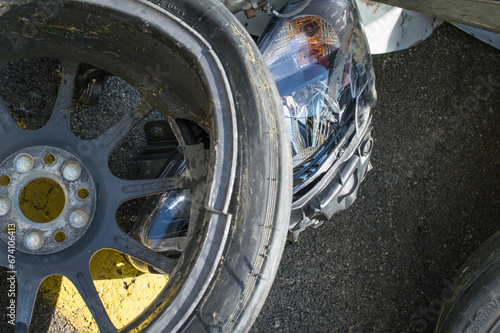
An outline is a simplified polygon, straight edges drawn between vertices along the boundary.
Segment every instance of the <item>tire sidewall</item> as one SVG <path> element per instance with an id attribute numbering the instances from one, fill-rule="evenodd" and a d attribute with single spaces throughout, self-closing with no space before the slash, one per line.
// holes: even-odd
<path id="1" fill-rule="evenodd" d="M 180 18 L 204 37 L 211 46 L 223 65 L 231 88 L 236 109 L 238 144 L 236 177 L 228 213 L 232 215 L 231 230 L 218 268 L 204 296 L 181 330 L 187 332 L 214 331 L 245 331 L 249 329 L 263 304 L 272 284 L 282 252 L 289 224 L 292 191 L 291 164 L 288 136 L 280 111 L 280 101 L 276 88 L 255 44 L 230 12 L 219 2 L 206 0 L 198 1 L 172 1 L 151 1 Z M 163 323 L 160 315 L 152 329 L 160 328 Z M 168 326 L 161 329 L 166 332 L 170 330 Z"/>
<path id="2" fill-rule="evenodd" d="M 461 274 L 458 278 L 458 285 L 463 287 L 456 293 L 456 297 L 444 306 L 437 325 L 436 332 L 469 332 L 473 333 L 486 332 L 491 332 L 494 327 L 498 329 L 500 322 L 500 232 L 497 233 L 491 237 L 477 250 L 472 255 L 460 270 Z"/>

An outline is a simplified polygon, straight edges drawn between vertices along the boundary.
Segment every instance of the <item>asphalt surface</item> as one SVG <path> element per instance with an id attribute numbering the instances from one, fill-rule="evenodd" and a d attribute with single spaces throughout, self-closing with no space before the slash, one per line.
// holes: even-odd
<path id="1" fill-rule="evenodd" d="M 433 332 L 442 303 L 441 294 L 453 286 L 457 271 L 471 253 L 486 239 L 500 228 L 500 52 L 447 24 L 437 30 L 428 40 L 409 50 L 373 57 L 377 79 L 378 104 L 373 113 L 375 145 L 372 157 L 373 169 L 367 176 L 356 203 L 349 209 L 336 215 L 330 222 L 302 234 L 299 243 L 287 246 L 271 293 L 251 332 Z"/>
<path id="2" fill-rule="evenodd" d="M 336 215 L 330 222 L 302 234 L 298 243 L 287 246 L 273 288 L 251 332 L 432 332 L 439 313 L 441 292 L 453 286 L 453 278 L 466 259 L 483 241 L 500 228 L 500 176 L 500 52 L 449 25 L 444 25 L 423 43 L 409 50 L 374 57 L 379 99 L 373 114 L 375 145 L 372 158 L 374 168 L 369 174 L 353 207 Z M 52 324 L 41 319 L 32 331 L 43 332 L 51 325 L 51 332 L 70 331 L 69 327 L 52 320 Z M 50 309 L 40 308 L 40 312 L 51 313 Z"/>

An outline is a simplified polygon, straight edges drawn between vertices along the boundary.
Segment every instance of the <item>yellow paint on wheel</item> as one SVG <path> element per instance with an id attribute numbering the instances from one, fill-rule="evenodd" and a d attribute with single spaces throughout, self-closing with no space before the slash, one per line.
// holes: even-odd
<path id="1" fill-rule="evenodd" d="M 143 310 L 147 308 L 168 282 L 168 276 L 156 274 L 145 274 L 138 271 L 126 261 L 120 253 L 110 250 L 103 250 L 94 255 L 91 261 L 91 271 L 97 291 L 112 322 L 117 328 L 122 328 L 138 316 Z M 74 286 L 67 278 L 54 276 L 46 279 L 40 288 L 39 296 L 55 305 L 55 311 L 67 320 L 79 332 L 98 332 L 97 326 L 83 300 Z"/>

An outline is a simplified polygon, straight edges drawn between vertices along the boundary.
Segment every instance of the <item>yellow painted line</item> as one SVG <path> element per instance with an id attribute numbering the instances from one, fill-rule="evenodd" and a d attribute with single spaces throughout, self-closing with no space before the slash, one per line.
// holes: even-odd
<path id="1" fill-rule="evenodd" d="M 122 255 L 115 251 L 109 250 L 103 250 L 94 255 L 91 262 L 91 271 L 97 291 L 112 322 L 118 328 L 122 328 L 138 316 L 143 310 L 147 308 L 168 282 L 168 276 L 156 274 L 145 274 L 138 271 L 125 260 Z M 80 332 L 88 333 L 98 332 L 97 326 L 93 318 L 75 287 L 66 277 L 53 276 L 46 279 L 42 284 L 39 291 L 39 296 L 52 304 L 56 312 L 63 317 Z"/>

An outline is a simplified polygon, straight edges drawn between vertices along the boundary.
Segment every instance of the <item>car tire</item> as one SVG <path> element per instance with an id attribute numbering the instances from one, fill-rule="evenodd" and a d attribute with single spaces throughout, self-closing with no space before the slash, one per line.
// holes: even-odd
<path id="1" fill-rule="evenodd" d="M 263 305 L 272 284 L 281 256 L 289 225 L 292 192 L 291 157 L 289 140 L 276 87 L 254 42 L 234 16 L 217 0 L 165 0 L 148 2 L 139 0 L 112 1 L 105 0 L 36 2 L 37 1 L 4 1 L 0 18 L 0 63 L 12 61 L 26 57 L 49 57 L 89 64 L 130 82 L 154 104 L 161 104 L 162 95 L 167 88 L 180 104 L 168 117 L 194 122 L 199 119 L 198 127 L 206 130 L 211 140 L 206 145 L 179 140 L 188 161 L 187 182 L 202 192 L 193 205 L 202 211 L 186 251 L 177 262 L 174 276 L 166 289 L 152 305 L 131 323 L 120 331 L 140 330 L 146 332 L 211 332 L 248 331 Z M 93 178 L 98 191 L 95 216 L 85 234 L 66 250 L 40 254 L 20 249 L 17 264 L 20 297 L 16 332 L 28 332 L 34 298 L 24 288 L 35 290 L 43 277 L 55 274 L 65 275 L 75 284 L 87 303 L 102 332 L 116 331 L 110 325 L 91 285 L 85 278 L 90 276 L 84 264 L 78 274 L 61 263 L 72 261 L 75 265 L 88 259 L 91 250 L 110 239 L 134 240 L 125 234 L 105 236 L 111 227 L 103 222 L 113 206 L 115 192 L 121 192 L 120 187 L 111 183 L 112 176 L 104 174 L 105 163 L 98 164 L 95 157 L 80 148 L 81 139 L 71 138 L 61 140 L 58 122 L 50 122 L 51 130 L 24 131 L 17 128 L 4 103 L 1 111 L 0 139 L 4 144 L 0 153 L 0 162 L 33 145 L 55 147 L 69 152 L 84 164 Z M 142 254 L 138 259 L 149 263 L 147 253 L 161 261 L 158 256 L 134 243 L 137 250 L 127 253 L 134 246 L 121 242 L 106 246 L 132 256 Z M 197 170 L 205 165 L 209 167 L 202 184 Z M 6 250 L 2 245 L 0 265 L 5 266 Z M 197 103 L 206 96 L 206 108 L 197 107 Z M 55 118 L 68 111 L 63 109 L 53 113 Z M 145 182 L 133 189 L 150 189 Z M 30 22 L 38 17 L 43 13 L 43 21 Z M 91 34 L 80 25 L 96 30 Z M 160 47 L 168 51 L 168 57 L 160 52 Z M 66 80 L 74 79 L 76 73 L 70 73 Z M 161 76 L 166 67 L 170 74 Z M 196 89 L 195 93 L 187 94 L 190 88 Z M 89 20 L 96 20 L 94 25 L 88 25 Z M 85 245 L 87 241 L 95 246 Z"/>
<path id="2" fill-rule="evenodd" d="M 500 332 L 500 232 L 497 233 L 491 237 L 470 257 L 466 263 L 460 270 L 460 274 L 458 278 L 458 290 L 454 290 L 456 296 L 444 305 L 436 330 L 437 333 L 452 332 L 472 332 L 477 333 L 496 332 Z"/>

